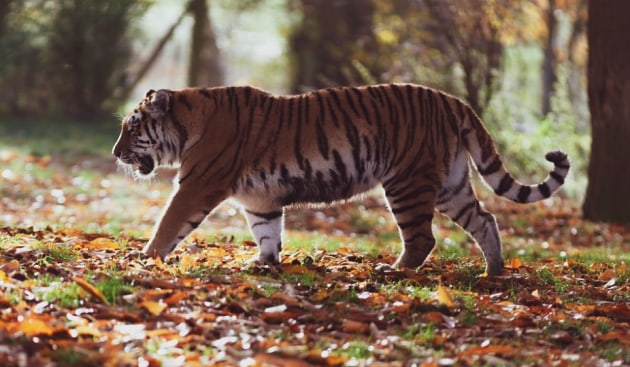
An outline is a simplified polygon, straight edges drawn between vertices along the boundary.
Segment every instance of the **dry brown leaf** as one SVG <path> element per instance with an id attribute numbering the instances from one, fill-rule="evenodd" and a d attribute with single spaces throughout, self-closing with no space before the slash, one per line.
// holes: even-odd
<path id="1" fill-rule="evenodd" d="M 87 242 L 80 243 L 78 246 L 85 248 L 97 250 L 108 249 L 119 249 L 120 247 L 118 243 L 108 238 L 103 237 L 99 237 Z"/>
<path id="2" fill-rule="evenodd" d="M 146 310 L 151 314 L 154 316 L 160 315 L 168 306 L 168 305 L 160 300 L 159 302 L 152 301 L 148 300 L 146 300 L 142 302 L 141 301 L 140 306 Z"/>
<path id="3" fill-rule="evenodd" d="M 14 332 L 21 332 L 25 334 L 29 337 L 40 336 L 50 336 L 54 333 L 54 329 L 51 325 L 50 319 L 45 321 L 38 318 L 31 317 L 23 319 L 21 322 L 14 323 L 10 329 Z"/>
<path id="4" fill-rule="evenodd" d="M 281 268 L 283 273 L 292 274 L 297 274 L 302 275 L 306 274 L 316 276 L 317 274 L 316 272 L 303 265 L 285 265 Z"/>
<path id="5" fill-rule="evenodd" d="M 599 340 L 608 341 L 616 341 L 623 344 L 628 345 L 630 345 L 630 333 L 629 335 L 627 331 L 622 331 L 616 330 L 618 331 L 611 331 L 598 337 Z"/>
<path id="6" fill-rule="evenodd" d="M 101 292 L 96 287 L 91 284 L 86 280 L 80 277 L 74 277 L 71 279 L 87 292 L 91 295 L 96 298 L 102 303 L 107 304 L 107 301 Z"/>
<path id="7" fill-rule="evenodd" d="M 490 345 L 486 346 L 471 347 L 459 353 L 460 356 L 473 355 L 477 355 L 496 354 L 504 356 L 510 356 L 516 353 L 516 351 L 513 347 L 509 346 L 499 345 Z"/>
<path id="8" fill-rule="evenodd" d="M 521 260 L 518 258 L 516 257 L 511 259 L 510 263 L 505 265 L 505 268 L 510 269 L 517 269 L 523 266 L 523 264 Z"/>
<path id="9" fill-rule="evenodd" d="M 10 278 L 6 275 L 5 271 L 1 270 L 0 271 L 0 283 L 9 283 L 11 282 Z"/>
<path id="10" fill-rule="evenodd" d="M 175 305 L 187 297 L 187 294 L 183 292 L 175 292 L 165 299 L 164 300 L 163 302 L 167 305 L 171 306 Z"/>
<path id="11" fill-rule="evenodd" d="M 454 303 L 452 298 L 448 289 L 440 284 L 437 289 L 437 293 L 438 301 L 448 307 L 453 307 Z"/>
<path id="12" fill-rule="evenodd" d="M 365 334 L 369 332 L 370 328 L 369 324 L 357 321 L 345 319 L 342 323 L 341 326 L 342 331 L 349 333 L 356 333 Z"/>
<path id="13" fill-rule="evenodd" d="M 314 302 L 320 302 L 324 300 L 329 297 L 329 292 L 325 289 L 317 289 L 313 295 L 311 295 L 310 300 Z"/>
<path id="14" fill-rule="evenodd" d="M 74 337 L 81 335 L 85 335 L 90 336 L 97 338 L 101 336 L 102 334 L 100 330 L 93 325 L 89 324 L 91 325 L 85 325 L 77 326 L 76 328 L 69 330 L 70 335 Z"/>
<path id="15" fill-rule="evenodd" d="M 20 263 L 16 260 L 14 259 L 0 266 L 0 270 L 1 270 L 6 273 L 11 273 L 19 270 L 20 266 Z"/>

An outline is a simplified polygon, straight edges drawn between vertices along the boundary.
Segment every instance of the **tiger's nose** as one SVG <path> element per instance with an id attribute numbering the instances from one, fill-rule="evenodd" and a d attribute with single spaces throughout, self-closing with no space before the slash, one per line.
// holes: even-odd
<path id="1" fill-rule="evenodd" d="M 122 150 L 118 143 L 118 141 L 114 146 L 112 150 L 112 153 L 115 157 L 120 158 L 122 154 Z"/>
<path id="2" fill-rule="evenodd" d="M 119 136 L 112 150 L 112 154 L 118 158 L 120 158 L 123 154 L 123 148 L 128 141 L 129 140 L 127 135 L 124 130 L 123 130 Z"/>

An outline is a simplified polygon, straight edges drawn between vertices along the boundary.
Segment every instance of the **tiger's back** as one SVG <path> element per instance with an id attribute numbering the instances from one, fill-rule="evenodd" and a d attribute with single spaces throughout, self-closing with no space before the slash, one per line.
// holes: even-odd
<path id="1" fill-rule="evenodd" d="M 278 263 L 281 245 L 282 207 L 297 203 L 319 203 L 345 199 L 381 184 L 399 227 L 405 247 L 396 265 L 410 267 L 420 266 L 434 247 L 431 222 L 435 208 L 449 216 L 473 236 L 486 257 L 488 274 L 499 274 L 503 265 L 500 240 L 494 217 L 480 207 L 469 180 L 469 154 L 488 183 L 498 194 L 520 202 L 528 202 L 547 197 L 561 186 L 570 164 L 563 152 L 550 153 L 555 168 L 544 182 L 535 186 L 522 185 L 513 179 L 505 169 L 488 132 L 469 106 L 448 94 L 408 83 L 361 87 L 348 87 L 320 90 L 296 96 L 275 96 L 251 87 L 237 87 L 150 92 L 135 112 L 125 119 L 119 142 L 133 140 L 124 136 L 135 115 L 140 122 L 138 130 L 151 137 L 151 126 L 161 127 L 162 140 L 172 142 L 161 147 L 171 152 L 129 153 L 117 143 L 114 152 L 117 156 L 133 156 L 122 162 L 139 165 L 150 156 L 156 168 L 163 164 L 159 156 L 175 157 L 180 166 L 177 187 L 145 251 L 164 256 L 202 221 L 213 208 L 226 198 L 233 197 L 242 204 L 251 229 L 260 247 L 260 261 Z"/>

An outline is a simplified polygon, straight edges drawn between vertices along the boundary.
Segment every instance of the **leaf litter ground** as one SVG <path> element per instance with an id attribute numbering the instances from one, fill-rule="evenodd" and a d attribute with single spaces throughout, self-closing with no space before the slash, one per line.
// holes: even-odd
<path id="1" fill-rule="evenodd" d="M 630 366 L 630 251 L 630 232 L 627 227 L 581 221 L 576 204 L 559 198 L 523 207 L 488 196 L 485 204 L 497 215 L 505 248 L 507 267 L 500 277 L 483 277 L 483 259 L 469 239 L 448 221 L 438 217 L 434 230 L 440 244 L 427 264 L 417 271 L 396 271 L 385 265 L 394 262 L 400 247 L 395 226 L 378 195 L 369 195 L 358 201 L 327 208 L 288 210 L 286 243 L 281 266 L 271 267 L 247 263 L 257 250 L 236 207 L 226 203 L 165 262 L 141 258 L 139 252 L 169 192 L 169 177 L 133 184 L 130 178 L 88 160 L 74 166 L 49 157 L 35 157 L 5 150 L 0 155 L 3 179 L 0 224 L 0 365 L 7 366 L 128 366 L 195 366 L 216 365 L 265 366 L 411 365 L 428 366 L 526 365 L 535 366 Z"/>

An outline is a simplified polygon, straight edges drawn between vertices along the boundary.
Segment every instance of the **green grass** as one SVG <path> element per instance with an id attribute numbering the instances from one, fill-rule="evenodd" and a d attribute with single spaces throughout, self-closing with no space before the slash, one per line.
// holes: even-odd
<path id="1" fill-rule="evenodd" d="M 112 273 L 106 278 L 97 282 L 95 286 L 103 295 L 109 304 L 118 304 L 119 298 L 123 295 L 131 293 L 135 290 L 134 286 L 130 283 L 122 278 L 121 274 Z"/>
<path id="2" fill-rule="evenodd" d="M 350 237 L 345 234 L 341 236 L 330 235 L 325 233 L 311 232 L 300 232 L 290 231 L 285 237 L 283 245 L 283 250 L 287 250 L 292 252 L 303 251 L 307 256 L 314 257 L 318 255 L 322 255 L 322 251 L 329 253 L 341 251 L 341 249 L 350 250 L 366 256 L 374 258 L 380 255 L 384 255 L 390 252 L 396 252 L 399 247 L 398 239 L 392 244 L 386 246 L 384 242 L 369 236 L 358 235 Z"/>
<path id="3" fill-rule="evenodd" d="M 60 277 L 54 277 L 44 276 L 37 279 L 39 286 L 35 287 L 35 295 L 42 300 L 48 302 L 57 304 L 63 307 L 68 307 L 75 308 L 80 306 L 82 298 L 81 289 L 76 283 L 69 283 Z"/>
<path id="4" fill-rule="evenodd" d="M 267 298 L 272 296 L 273 294 L 277 293 L 282 289 L 280 285 L 276 283 L 268 282 L 259 282 L 259 284 L 257 284 L 257 290 L 262 296 Z"/>
<path id="5" fill-rule="evenodd" d="M 414 324 L 410 326 L 402 332 L 401 336 L 406 339 L 415 341 L 418 345 L 430 346 L 432 345 L 437 333 L 436 328 L 433 323 L 424 324 L 418 323 L 420 324 Z"/>
<path id="6" fill-rule="evenodd" d="M 310 272 L 305 272 L 303 273 L 282 273 L 280 276 L 280 280 L 284 282 L 288 282 L 294 284 L 298 286 L 305 286 L 309 287 L 313 285 L 318 281 L 319 277 L 317 274 Z"/>
<path id="7" fill-rule="evenodd" d="M 581 250 L 578 254 L 572 257 L 573 260 L 587 267 L 590 267 L 595 264 L 606 264 L 612 266 L 622 261 L 630 264 L 630 253 L 624 253 L 620 251 L 620 246 L 616 246 L 612 243 L 611 246 L 604 248 L 600 247 L 596 247 L 585 250 Z"/>
<path id="8" fill-rule="evenodd" d="M 77 254 L 69 245 L 63 244 L 41 244 L 40 249 L 47 254 L 42 258 L 44 262 L 51 264 L 55 262 L 70 262 L 76 260 Z"/>
<path id="9" fill-rule="evenodd" d="M 67 366 L 77 366 L 92 365 L 87 363 L 94 361 L 89 361 L 89 357 L 87 355 L 76 350 L 76 348 L 70 347 L 64 347 L 52 351 L 51 356 L 52 360 L 56 362 L 60 365 Z"/>
<path id="10" fill-rule="evenodd" d="M 553 286 L 556 291 L 560 293 L 563 293 L 572 286 L 572 284 L 553 273 L 548 267 L 544 266 L 536 270 L 535 275 L 541 280 L 547 284 Z"/>
<path id="11" fill-rule="evenodd" d="M 363 360 L 369 358 L 372 354 L 369 343 L 361 340 L 354 340 L 344 344 L 340 348 L 336 350 L 336 354 L 342 357 L 350 359 L 354 359 Z"/>
<path id="12" fill-rule="evenodd" d="M 95 122 L 85 122 L 64 120 L 36 119 L 25 120 L 13 119 L 4 119 L 0 127 L 0 146 L 8 146 L 13 150 L 37 157 L 56 155 L 69 162 L 76 161 L 77 156 L 90 155 L 108 155 L 118 134 L 119 124 L 116 117 L 112 117 L 111 121 Z"/>

